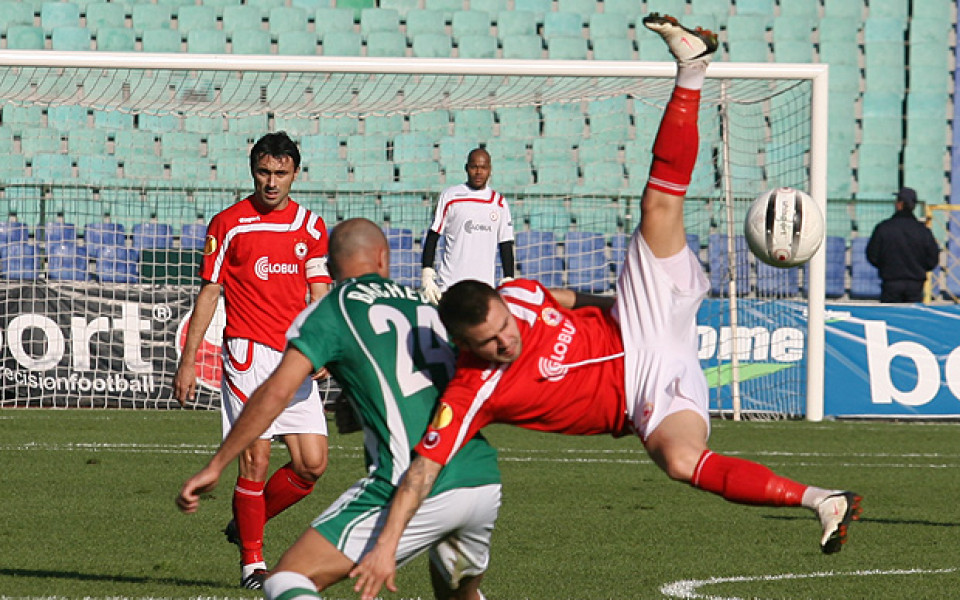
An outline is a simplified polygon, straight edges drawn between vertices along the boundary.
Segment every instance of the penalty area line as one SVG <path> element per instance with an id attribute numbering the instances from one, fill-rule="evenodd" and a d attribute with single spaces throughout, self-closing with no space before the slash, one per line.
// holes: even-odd
<path id="1" fill-rule="evenodd" d="M 766 582 L 834 577 L 856 577 L 898 575 L 914 575 L 947 574 L 957 572 L 959 568 L 931 569 L 923 569 L 866 570 L 837 572 L 831 571 L 795 574 L 791 573 L 772 575 L 717 577 L 699 580 L 684 580 L 665 584 L 660 588 L 660 592 L 669 597 L 688 599 L 713 600 L 746 600 L 736 596 L 716 596 L 698 592 L 699 588 L 715 584 L 732 583 Z"/>

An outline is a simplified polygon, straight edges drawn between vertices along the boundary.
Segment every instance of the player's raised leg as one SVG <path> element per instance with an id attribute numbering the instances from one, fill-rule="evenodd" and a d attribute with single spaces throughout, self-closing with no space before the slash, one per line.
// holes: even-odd
<path id="1" fill-rule="evenodd" d="M 803 506 L 815 511 L 822 525 L 821 550 L 826 553 L 838 552 L 845 539 L 847 525 L 860 514 L 860 498 L 856 494 L 808 486 L 777 475 L 765 466 L 743 459 L 716 454 L 707 448 L 709 428 L 705 399 L 697 396 L 706 389 L 705 382 L 682 379 L 679 375 L 671 397 L 657 403 L 641 434 L 650 456 L 669 476 L 737 503 L 772 506 Z M 697 274 L 687 273 L 689 261 L 677 260 L 686 245 L 682 204 L 695 164 L 699 144 L 697 122 L 701 89 L 705 79 L 706 67 L 717 46 L 716 36 L 707 31 L 687 29 L 671 17 L 652 14 L 644 19 L 644 26 L 662 35 L 678 63 L 676 86 L 666 108 L 654 145 L 654 157 L 641 208 L 640 234 L 653 255 L 662 262 L 663 269 L 671 274 L 675 286 L 685 289 L 683 281 L 695 281 Z M 679 331 L 695 330 L 695 310 L 684 311 L 679 302 L 672 307 L 673 325 Z M 686 369 L 696 371 L 696 377 L 703 377 L 692 358 Z M 625 292 L 618 287 L 618 296 Z M 698 288 L 688 286 L 692 293 Z"/>

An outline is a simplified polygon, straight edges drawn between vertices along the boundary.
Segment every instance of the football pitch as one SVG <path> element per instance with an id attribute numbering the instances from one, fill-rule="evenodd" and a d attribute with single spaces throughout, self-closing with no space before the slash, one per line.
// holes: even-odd
<path id="1" fill-rule="evenodd" d="M 819 525 L 805 509 L 738 506 L 670 480 L 651 463 L 635 438 L 578 438 L 533 433 L 510 427 L 491 427 L 486 433 L 500 453 L 505 495 L 493 543 L 493 558 L 482 589 L 489 600 L 540 599 L 933 599 L 957 597 L 960 584 L 960 423 L 806 422 L 741 423 L 714 421 L 711 447 L 718 451 L 763 462 L 779 473 L 807 483 L 852 489 L 864 495 L 862 521 L 853 524 L 849 542 L 841 553 L 824 557 L 818 549 Z M 219 413 L 190 411 L 0 410 L 0 599 L 118 599 L 259 598 L 261 593 L 239 589 L 238 554 L 220 532 L 229 517 L 233 470 L 229 471 L 195 516 L 179 514 L 173 501 L 180 484 L 206 461 L 219 442 Z M 330 467 L 311 496 L 267 524 L 266 555 L 271 565 L 315 516 L 363 473 L 362 436 L 331 434 Z M 400 592 L 383 598 L 432 598 L 424 556 L 399 571 Z M 357 598 L 349 583 L 340 583 L 323 596 L 331 600 Z M 285 449 L 274 447 L 277 466 L 285 459 Z"/>

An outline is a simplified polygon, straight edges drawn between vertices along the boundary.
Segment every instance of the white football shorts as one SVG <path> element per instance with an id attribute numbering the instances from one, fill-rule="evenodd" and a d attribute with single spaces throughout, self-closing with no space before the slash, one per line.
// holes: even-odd
<path id="1" fill-rule="evenodd" d="M 260 384 L 270 376 L 281 361 L 282 353 L 268 346 L 244 338 L 231 338 L 224 341 L 223 352 L 223 376 L 221 388 L 222 437 L 226 438 L 248 399 Z M 320 396 L 314 381 L 308 377 L 298 389 L 288 406 L 259 438 L 271 439 L 277 436 L 302 433 L 328 435 L 327 424 Z"/>
<path id="2" fill-rule="evenodd" d="M 639 232 L 639 227 L 631 238 L 622 270 L 617 282 L 616 299 L 613 315 L 619 322 L 624 346 L 626 407 L 628 417 L 642 440 L 646 439 L 668 415 L 685 410 L 691 410 L 701 415 L 709 428 L 708 386 L 698 359 L 697 312 L 709 285 L 698 259 L 688 247 L 672 257 L 659 259 L 654 256 Z"/>

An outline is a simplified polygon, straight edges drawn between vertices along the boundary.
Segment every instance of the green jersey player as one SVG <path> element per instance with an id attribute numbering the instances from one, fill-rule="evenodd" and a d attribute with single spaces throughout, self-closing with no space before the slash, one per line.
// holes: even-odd
<path id="1" fill-rule="evenodd" d="M 444 419 L 444 411 L 435 411 L 438 396 L 454 373 L 454 354 L 435 308 L 417 291 L 389 280 L 389 247 L 380 229 L 370 221 L 356 218 L 337 225 L 330 238 L 329 258 L 331 272 L 338 282 L 331 293 L 299 314 L 288 333 L 288 346 L 276 371 L 252 396 L 233 429 L 206 467 L 185 483 L 176 502 L 185 513 L 197 510 L 200 494 L 213 489 L 224 467 L 269 423 L 304 376 L 326 366 L 347 391 L 363 425 L 368 473 L 329 507 L 282 557 L 264 588 L 266 598 L 319 598 L 317 591 L 344 579 L 374 543 L 384 519 L 382 515 L 410 461 L 414 445 L 422 438 L 431 419 Z M 437 479 L 430 498 L 405 532 L 396 563 L 401 564 L 429 549 L 431 577 L 437 598 L 482 599 L 478 587 L 489 560 L 490 539 L 500 503 L 500 481 L 495 451 L 481 436 L 469 441 Z"/>

